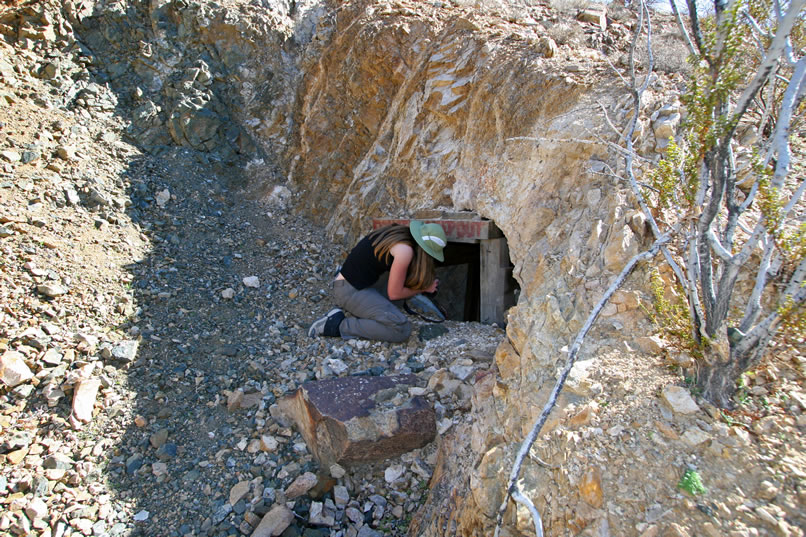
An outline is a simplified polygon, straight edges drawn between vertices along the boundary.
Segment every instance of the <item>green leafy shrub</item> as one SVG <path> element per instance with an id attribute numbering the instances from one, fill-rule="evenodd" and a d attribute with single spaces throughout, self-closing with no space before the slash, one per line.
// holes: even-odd
<path id="1" fill-rule="evenodd" d="M 678 488 L 683 490 L 694 496 L 706 493 L 707 491 L 698 472 L 690 468 L 685 471 L 678 484 Z"/>

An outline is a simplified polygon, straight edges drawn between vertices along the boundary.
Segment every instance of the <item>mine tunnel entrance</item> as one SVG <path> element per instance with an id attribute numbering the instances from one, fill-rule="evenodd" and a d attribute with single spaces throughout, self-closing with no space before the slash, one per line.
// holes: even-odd
<path id="1" fill-rule="evenodd" d="M 445 261 L 437 264 L 437 276 L 441 282 L 435 300 L 447 313 L 447 318 L 452 320 L 477 321 L 488 324 L 495 323 L 502 327 L 506 324 L 505 311 L 516 303 L 520 289 L 512 274 L 513 265 L 510 261 L 506 239 L 501 231 L 492 221 L 484 219 L 473 213 L 465 212 L 456 213 L 431 212 L 414 217 L 419 220 L 441 224 L 448 238 L 448 246 L 444 249 Z M 393 223 L 408 225 L 411 219 L 389 217 L 373 219 L 372 224 L 374 230 Z"/>

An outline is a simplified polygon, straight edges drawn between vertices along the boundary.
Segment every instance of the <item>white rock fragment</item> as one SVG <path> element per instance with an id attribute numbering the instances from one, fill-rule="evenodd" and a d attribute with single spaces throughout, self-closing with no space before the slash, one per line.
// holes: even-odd
<path id="1" fill-rule="evenodd" d="M 52 349 L 48 349 L 42 359 L 44 363 L 50 366 L 56 366 L 60 364 L 63 358 L 63 355 L 55 349 L 51 348 Z"/>
<path id="2" fill-rule="evenodd" d="M 403 475 L 404 469 L 402 465 L 393 465 L 385 469 L 384 476 L 385 481 L 390 484 L 394 482 Z"/>
<path id="3" fill-rule="evenodd" d="M 161 462 L 154 462 L 152 465 L 152 471 L 153 475 L 157 477 L 167 474 L 168 470 L 167 463 Z"/>
<path id="4" fill-rule="evenodd" d="M 134 361 L 138 352 L 139 344 L 138 340 L 124 340 L 116 344 L 111 350 L 111 354 L 114 359 L 129 363 Z"/>
<path id="5" fill-rule="evenodd" d="M 32 372 L 24 362 L 24 356 L 20 353 L 16 351 L 6 351 L 0 358 L 0 380 L 4 384 L 12 388 L 30 380 L 34 376 Z"/>
<path id="6" fill-rule="evenodd" d="M 258 288 L 260 285 L 259 278 L 256 276 L 247 276 L 249 277 L 244 277 L 242 281 L 244 285 L 245 286 L 251 288 Z"/>
<path id="7" fill-rule="evenodd" d="M 347 371 L 349 367 L 345 362 L 339 359 L 329 358 L 325 360 L 325 365 L 329 367 L 337 376 Z"/>
<path id="8" fill-rule="evenodd" d="M 221 294 L 222 298 L 226 299 L 230 299 L 234 298 L 235 294 L 235 293 L 234 289 L 230 288 L 228 288 L 223 290 Z"/>
<path id="9" fill-rule="evenodd" d="M 159 207 L 162 208 L 167 204 L 171 197 L 170 191 L 166 188 L 156 194 L 155 199 L 156 202 Z"/>
<path id="10" fill-rule="evenodd" d="M 332 464 L 329 468 L 330 474 L 333 478 L 338 479 L 342 478 L 346 475 L 346 471 L 343 467 L 338 464 Z"/>
<path id="11" fill-rule="evenodd" d="M 310 509 L 309 520 L 310 524 L 320 526 L 332 527 L 335 523 L 335 518 L 333 514 L 332 515 L 322 502 L 312 502 Z"/>
<path id="12" fill-rule="evenodd" d="M 336 485 L 333 489 L 333 495 L 334 501 L 336 506 L 341 507 L 346 506 L 350 498 L 348 490 L 345 486 L 341 485 Z"/>
<path id="13" fill-rule="evenodd" d="M 81 422 L 88 423 L 92 418 L 92 413 L 99 388 L 101 383 L 98 379 L 93 378 L 80 380 L 75 386 L 74 391 L 72 407 L 75 418 Z"/>
<path id="14" fill-rule="evenodd" d="M 685 388 L 678 386 L 668 386 L 663 389 L 661 396 L 664 402 L 675 412 L 682 414 L 693 414 L 699 411 L 699 407 Z"/>
<path id="15" fill-rule="evenodd" d="M 142 510 L 135 514 L 133 518 L 134 520 L 139 522 L 147 520 L 149 517 L 149 512 L 145 510 Z"/>
<path id="16" fill-rule="evenodd" d="M 265 452 L 273 452 L 277 450 L 279 443 L 276 438 L 270 435 L 262 435 L 260 439 L 260 449 Z"/>
<path id="17" fill-rule="evenodd" d="M 38 497 L 34 497 L 31 501 L 29 501 L 24 510 L 27 516 L 32 520 L 44 518 L 48 513 L 48 508 L 46 503 L 42 499 Z"/>
<path id="18" fill-rule="evenodd" d="M 63 295 L 67 293 L 67 289 L 60 285 L 54 282 L 49 282 L 37 286 L 37 291 L 41 294 L 48 297 L 53 298 Z"/>

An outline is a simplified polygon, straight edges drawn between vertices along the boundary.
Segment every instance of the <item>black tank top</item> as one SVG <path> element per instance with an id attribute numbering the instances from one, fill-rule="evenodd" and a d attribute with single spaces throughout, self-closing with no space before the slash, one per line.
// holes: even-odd
<path id="1" fill-rule="evenodd" d="M 371 286 L 376 283 L 382 274 L 389 271 L 392 263 L 392 257 L 390 254 L 388 263 L 376 258 L 370 238 L 367 236 L 361 239 L 348 255 L 340 270 L 345 279 L 354 287 L 360 290 Z"/>

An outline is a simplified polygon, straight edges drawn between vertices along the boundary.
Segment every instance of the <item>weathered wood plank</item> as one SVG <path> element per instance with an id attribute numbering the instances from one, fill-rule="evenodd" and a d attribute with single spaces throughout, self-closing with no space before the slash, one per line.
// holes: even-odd
<path id="1" fill-rule="evenodd" d="M 480 240 L 480 322 L 489 324 L 496 323 L 500 326 L 504 326 L 505 320 L 505 311 L 504 302 L 508 263 L 508 250 L 505 238 Z"/>

